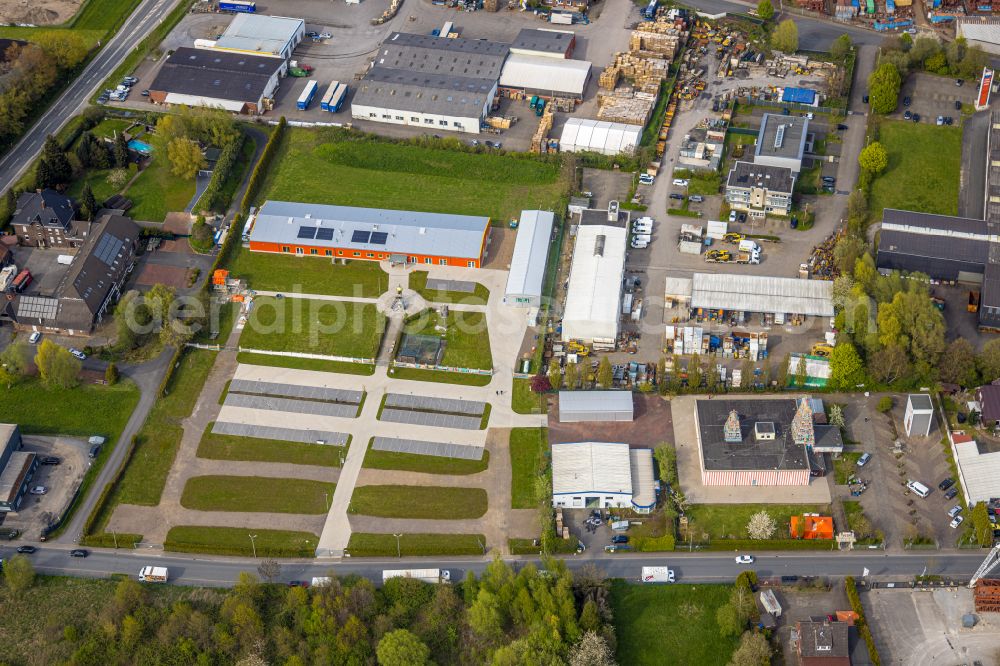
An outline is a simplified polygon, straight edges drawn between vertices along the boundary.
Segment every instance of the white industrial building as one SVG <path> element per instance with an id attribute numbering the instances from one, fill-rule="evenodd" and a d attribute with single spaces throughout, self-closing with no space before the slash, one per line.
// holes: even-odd
<path id="1" fill-rule="evenodd" d="M 505 291 L 504 303 L 508 305 L 535 308 L 540 307 L 550 240 L 554 224 L 554 213 L 549 211 L 533 210 L 525 210 L 521 213 Z"/>
<path id="2" fill-rule="evenodd" d="M 926 437 L 930 434 L 930 430 L 934 420 L 934 410 L 932 400 L 928 394 L 908 394 L 904 420 L 904 425 L 907 436 Z"/>
<path id="3" fill-rule="evenodd" d="M 788 168 L 796 177 L 801 170 L 803 158 L 806 151 L 809 121 L 807 117 L 765 113 L 762 118 L 755 148 L 753 163 L 757 165 Z"/>
<path id="4" fill-rule="evenodd" d="M 577 237 L 573 255 L 562 325 L 562 336 L 564 340 L 577 339 L 589 342 L 599 339 L 613 341 L 617 339 L 626 247 L 627 232 L 624 226 L 596 225 L 580 224 L 577 229 Z"/>
<path id="5" fill-rule="evenodd" d="M 965 38 L 968 46 L 980 46 L 985 52 L 995 55 L 1000 55 L 1000 19 L 982 16 L 959 18 L 956 22 L 956 36 Z"/>
<path id="6" fill-rule="evenodd" d="M 590 442 L 552 444 L 553 506 L 569 508 L 626 508 L 641 513 L 649 513 L 656 505 L 656 493 L 653 469 L 652 449 L 630 449 L 628 443 Z"/>
<path id="7" fill-rule="evenodd" d="M 594 152 L 606 155 L 615 155 L 620 154 L 633 155 L 641 140 L 642 126 L 573 117 L 567 120 L 563 128 L 560 140 L 560 150 L 564 152 Z"/>
<path id="8" fill-rule="evenodd" d="M 359 83 L 351 105 L 352 118 L 360 120 L 476 134 L 493 106 L 501 70 L 509 50 L 508 45 L 489 41 L 438 37 L 395 32 L 383 42 L 370 69 Z"/>
<path id="9" fill-rule="evenodd" d="M 634 418 L 633 398 L 630 391 L 609 391 L 559 391 L 559 423 L 588 422 L 631 422 Z"/>
<path id="10" fill-rule="evenodd" d="M 249 14 L 237 14 L 227 28 L 217 40 L 195 40 L 196 48 L 209 48 L 217 50 L 284 59 L 288 60 L 297 46 L 301 43 L 305 35 L 305 21 L 301 19 L 248 13 Z"/>
<path id="11" fill-rule="evenodd" d="M 513 53 L 507 59 L 498 82 L 501 88 L 519 91 L 529 95 L 575 99 L 582 99 L 591 74 L 591 63 L 587 61 L 557 58 L 545 56 Z"/>
<path id="12" fill-rule="evenodd" d="M 692 280 L 691 307 L 695 308 L 781 315 L 789 314 L 794 315 L 833 317 L 832 282 L 823 280 L 811 280 L 766 276 L 694 273 Z"/>
<path id="13" fill-rule="evenodd" d="M 987 501 L 991 498 L 1000 497 L 1000 452 L 990 452 L 968 435 L 957 433 L 952 435 L 956 462 L 968 506 L 972 507 L 975 503 Z"/>

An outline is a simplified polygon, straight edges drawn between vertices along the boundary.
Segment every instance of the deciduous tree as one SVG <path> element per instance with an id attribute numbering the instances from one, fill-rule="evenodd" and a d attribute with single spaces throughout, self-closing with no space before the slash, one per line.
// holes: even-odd
<path id="1" fill-rule="evenodd" d="M 865 371 L 863 362 L 853 344 L 843 340 L 835 346 L 830 359 L 830 370 L 831 374 L 829 382 L 832 387 L 844 389 L 853 389 L 858 385 L 863 383 L 865 378 Z"/>
<path id="2" fill-rule="evenodd" d="M 544 393 L 550 391 L 552 387 L 546 373 L 540 372 L 532 378 L 530 387 L 533 392 L 538 393 Z"/>
<path id="3" fill-rule="evenodd" d="M 978 375 L 976 365 L 975 351 L 970 342 L 964 338 L 957 338 L 947 346 L 941 358 L 939 369 L 941 381 L 957 384 L 964 387 L 969 387 L 977 385 Z"/>
<path id="4" fill-rule="evenodd" d="M 884 62 L 879 65 L 870 75 L 868 79 L 868 85 L 870 105 L 872 110 L 877 113 L 884 114 L 892 113 L 896 109 L 898 102 L 898 96 L 901 84 L 901 78 L 898 70 L 892 63 Z"/>
<path id="5" fill-rule="evenodd" d="M 799 41 L 798 30 L 794 21 L 789 18 L 777 24 L 771 37 L 771 44 L 773 48 L 787 54 L 794 54 L 798 49 Z"/>
<path id="6" fill-rule="evenodd" d="M 739 645 L 732 655 L 728 666 L 769 666 L 772 650 L 766 638 L 762 633 L 747 631 L 742 634 Z"/>
<path id="7" fill-rule="evenodd" d="M 1000 377 L 1000 338 L 995 338 L 988 341 L 984 346 L 978 357 L 978 365 L 984 382 L 988 383 Z"/>
<path id="8" fill-rule="evenodd" d="M 35 359 L 35 363 L 45 384 L 51 387 L 70 388 L 77 384 L 77 379 L 81 369 L 81 362 L 70 354 L 68 350 L 48 339 L 44 339 L 38 349 Z"/>
<path id="9" fill-rule="evenodd" d="M 574 362 L 568 362 L 565 367 L 565 387 L 570 390 L 575 390 L 577 387 L 579 379 L 578 364 Z"/>
<path id="10" fill-rule="evenodd" d="M 604 389 L 608 389 L 612 388 L 613 382 L 613 370 L 610 361 L 606 355 L 600 359 L 597 371 L 596 379 L 599 386 Z"/>
<path id="11" fill-rule="evenodd" d="M 750 539 L 757 540 L 763 540 L 770 539 L 773 535 L 777 527 L 774 518 L 765 510 L 761 510 L 752 515 L 746 527 L 747 533 Z"/>
<path id="12" fill-rule="evenodd" d="M 850 36 L 846 33 L 844 33 L 832 42 L 830 49 L 831 55 L 838 60 L 843 60 L 851 50 L 853 46 Z"/>
<path id="13" fill-rule="evenodd" d="M 167 145 L 167 155 L 171 165 L 171 172 L 177 177 L 187 180 L 194 179 L 200 169 L 204 169 L 207 163 L 201 148 L 196 141 L 183 138 L 177 138 L 170 141 Z"/>
<path id="14" fill-rule="evenodd" d="M 420 666 L 429 662 L 430 650 L 417 636 L 405 629 L 397 629 L 384 635 L 378 644 L 376 652 L 380 666 Z"/>
<path id="15" fill-rule="evenodd" d="M 112 386 L 118 383 L 119 379 L 119 371 L 116 364 L 112 361 L 107 365 L 105 372 L 105 383 Z"/>
<path id="16" fill-rule="evenodd" d="M 687 365 L 688 387 L 693 391 L 699 391 L 702 383 L 702 370 L 700 358 L 698 354 L 693 354 Z"/>
<path id="17" fill-rule="evenodd" d="M 557 390 L 561 387 L 562 379 L 560 363 L 558 359 L 553 358 L 550 362 L 547 375 L 551 386 L 553 389 Z"/>
<path id="18" fill-rule="evenodd" d="M 15 595 L 19 595 L 32 586 L 34 582 L 35 574 L 33 566 L 28 558 L 22 554 L 18 554 L 3 563 L 3 577 L 7 586 Z"/>
<path id="19" fill-rule="evenodd" d="M 616 662 L 614 655 L 606 640 L 595 631 L 586 631 L 578 643 L 571 648 L 569 656 L 569 666 L 615 666 Z"/>
<path id="20" fill-rule="evenodd" d="M 769 21 L 774 15 L 774 9 L 771 0 L 759 0 L 757 7 L 757 13 L 759 17 L 765 21 Z"/>
<path id="21" fill-rule="evenodd" d="M 864 169 L 877 175 L 883 171 L 888 165 L 888 156 L 885 148 L 879 141 L 873 141 L 866 146 L 860 153 L 858 159 L 860 166 Z"/>

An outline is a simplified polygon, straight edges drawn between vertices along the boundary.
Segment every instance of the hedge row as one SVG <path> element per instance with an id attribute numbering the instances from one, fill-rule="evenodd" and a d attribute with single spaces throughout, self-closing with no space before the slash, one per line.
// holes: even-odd
<path id="1" fill-rule="evenodd" d="M 716 539 L 700 546 L 702 550 L 725 551 L 750 550 L 759 551 L 782 550 L 836 550 L 836 545 L 835 541 L 796 539 L 776 539 L 762 540 L 740 539 Z"/>
<path id="2" fill-rule="evenodd" d="M 666 534 L 659 537 L 636 537 L 631 540 L 631 544 L 636 552 L 656 552 L 671 551 L 675 550 L 675 538 L 673 534 Z"/>
<path id="3" fill-rule="evenodd" d="M 212 173 L 211 181 L 196 205 L 198 210 L 224 211 L 229 202 L 222 201 L 222 190 L 223 186 L 230 175 L 240 156 L 246 137 L 241 131 L 238 137 L 224 146 Z"/>
<path id="4" fill-rule="evenodd" d="M 852 576 L 845 577 L 845 587 L 848 598 L 853 610 L 858 616 L 856 626 L 860 634 L 865 641 L 868 649 L 870 659 L 874 666 L 880 666 L 880 657 L 875 644 L 870 628 L 867 623 L 864 610 L 856 588 L 855 580 Z"/>

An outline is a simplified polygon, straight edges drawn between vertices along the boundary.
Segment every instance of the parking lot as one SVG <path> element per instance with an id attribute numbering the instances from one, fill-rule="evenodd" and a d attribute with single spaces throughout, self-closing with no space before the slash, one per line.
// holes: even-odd
<path id="1" fill-rule="evenodd" d="M 29 295 L 52 296 L 68 272 L 68 266 L 57 262 L 58 257 L 69 252 L 58 248 L 50 249 L 42 249 L 22 246 L 18 246 L 14 249 L 14 260 L 19 268 L 26 268 L 31 272 L 32 282 L 23 293 Z"/>
<path id="2" fill-rule="evenodd" d="M 961 86 L 956 86 L 956 79 L 919 72 L 911 75 L 905 80 L 901 88 L 899 97 L 900 103 L 893 117 L 903 120 L 907 111 L 911 114 L 919 114 L 920 118 L 919 122 L 935 124 L 938 116 L 952 117 L 955 124 L 961 123 L 962 117 L 961 109 L 956 109 L 955 102 L 973 106 L 978 87 L 975 81 L 967 81 Z M 910 98 L 910 104 L 906 106 L 905 99 Z"/>
<path id="3" fill-rule="evenodd" d="M 25 436 L 23 450 L 45 457 L 52 456 L 60 458 L 61 465 L 39 465 L 29 487 L 43 486 L 48 490 L 44 495 L 26 494 L 19 511 L 8 515 L 4 521 L 4 526 L 20 529 L 25 539 L 33 541 L 40 539 L 41 529 L 64 512 L 89 466 L 88 450 L 89 446 L 85 440 L 66 437 Z"/>

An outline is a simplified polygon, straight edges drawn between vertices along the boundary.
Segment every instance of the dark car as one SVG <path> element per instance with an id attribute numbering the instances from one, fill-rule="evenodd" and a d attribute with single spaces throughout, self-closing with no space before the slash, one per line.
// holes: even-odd
<path id="1" fill-rule="evenodd" d="M 611 544 L 627 544 L 629 541 L 629 537 L 625 535 L 614 535 L 611 540 Z"/>
<path id="2" fill-rule="evenodd" d="M 85 558 L 89 556 L 89 551 L 85 549 L 74 549 L 69 552 L 70 557 Z"/>
<path id="3" fill-rule="evenodd" d="M 950 500 L 957 496 L 958 492 L 958 486 L 953 486 L 944 493 L 944 498 Z"/>
<path id="4" fill-rule="evenodd" d="M 51 456 L 46 456 L 41 458 L 40 459 L 40 464 L 45 465 L 58 465 L 61 463 L 61 459 L 59 457 Z"/>
<path id="5" fill-rule="evenodd" d="M 954 107 L 957 111 L 962 109 L 962 102 L 959 100 L 955 100 Z"/>
<path id="6" fill-rule="evenodd" d="M 836 192 L 835 187 L 831 184 L 825 184 L 822 188 L 824 192 L 832 194 Z"/>
<path id="7" fill-rule="evenodd" d="M 27 554 L 31 554 L 36 552 L 37 548 L 33 546 L 29 545 L 22 545 L 17 548 L 17 553 Z"/>
<path id="8" fill-rule="evenodd" d="M 903 97 L 903 105 L 908 108 L 911 104 L 912 99 L 908 96 Z"/>
<path id="9" fill-rule="evenodd" d="M 791 112 L 789 108 L 788 107 L 784 107 L 782 110 L 783 115 L 790 115 Z"/>
<path id="10" fill-rule="evenodd" d="M 792 229 L 796 229 L 798 225 L 798 221 L 797 217 L 792 217 L 790 221 L 790 226 Z"/>
<path id="11" fill-rule="evenodd" d="M 939 490 L 943 491 L 953 486 L 955 482 L 950 476 L 941 481 L 938 485 Z"/>
<path id="12" fill-rule="evenodd" d="M 912 117 L 912 121 L 916 123 L 919 122 L 921 117 L 919 113 L 914 113 Z"/>
<path id="13" fill-rule="evenodd" d="M 956 79 L 956 86 L 960 87 L 964 84 L 964 80 L 960 78 L 958 79 Z"/>
<path id="14" fill-rule="evenodd" d="M 737 218 L 739 223 L 745 223 L 747 219 L 747 214 L 742 212 L 738 214 Z"/>
<path id="15" fill-rule="evenodd" d="M 863 102 L 864 104 L 868 104 L 869 102 L 869 95 L 865 94 L 863 97 Z"/>
<path id="16" fill-rule="evenodd" d="M 288 587 L 297 587 L 308 588 L 310 584 L 308 581 L 300 580 L 293 580 L 288 583 Z"/>
<path id="17" fill-rule="evenodd" d="M 823 176 L 821 180 L 825 183 L 833 184 L 836 182 L 836 178 L 832 176 Z"/>
<path id="18" fill-rule="evenodd" d="M 90 449 L 88 454 L 89 458 L 93 459 L 97 458 L 100 453 L 101 449 L 101 444 L 94 444 Z"/>
<path id="19" fill-rule="evenodd" d="M 837 126 L 837 130 L 843 131 L 848 129 L 848 126 L 845 124 L 838 124 Z"/>
<path id="20" fill-rule="evenodd" d="M 670 196 L 671 199 L 682 200 L 685 198 L 683 194 L 675 193 L 671 193 Z"/>
<path id="21" fill-rule="evenodd" d="M 799 576 L 795 575 L 785 575 L 780 577 L 783 584 L 788 584 L 797 583 L 799 580 Z"/>
<path id="22" fill-rule="evenodd" d="M 949 126 L 953 125 L 954 119 L 950 116 L 946 116 L 944 119 L 944 123 Z"/>
<path id="23" fill-rule="evenodd" d="M 913 117 L 911 111 L 907 110 L 906 110 L 903 115 L 904 120 L 909 120 Z"/>

